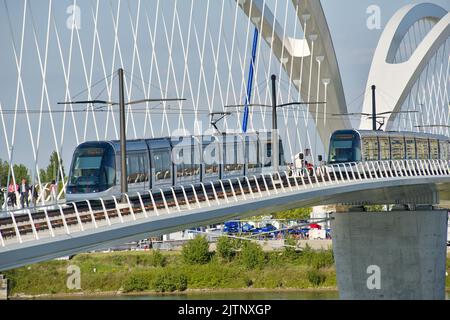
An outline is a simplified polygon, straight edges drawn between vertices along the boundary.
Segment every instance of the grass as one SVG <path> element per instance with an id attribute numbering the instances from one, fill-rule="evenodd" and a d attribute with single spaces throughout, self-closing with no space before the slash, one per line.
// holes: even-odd
<path id="1" fill-rule="evenodd" d="M 137 293 L 142 292 L 169 292 L 200 289 L 307 289 L 329 288 L 334 290 L 337 286 L 332 250 L 315 251 L 307 249 L 299 253 L 284 251 L 276 251 L 265 253 L 264 265 L 253 268 L 249 268 L 243 260 L 239 258 L 240 251 L 232 260 L 222 258 L 217 254 L 213 254 L 209 262 L 201 264 L 188 264 L 179 252 L 167 252 L 161 253 L 157 251 L 81 254 L 68 261 L 50 261 L 36 264 L 5 272 L 5 276 L 10 280 L 10 296 L 24 295 L 65 294 L 80 292 L 88 294 L 111 292 Z M 79 266 L 81 273 L 81 290 L 69 290 L 66 284 L 68 276 L 66 268 L 71 265 Z M 446 289 L 450 290 L 450 277 L 446 277 Z M 447 271 L 450 275 L 450 257 L 447 261 Z"/>

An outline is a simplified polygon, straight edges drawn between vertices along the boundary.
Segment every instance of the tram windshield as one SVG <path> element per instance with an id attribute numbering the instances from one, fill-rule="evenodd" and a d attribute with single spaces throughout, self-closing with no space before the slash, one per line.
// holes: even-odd
<path id="1" fill-rule="evenodd" d="M 358 153 L 360 157 L 360 151 L 358 152 L 360 146 L 356 145 L 356 140 L 354 134 L 336 134 L 332 136 L 330 143 L 329 162 L 330 164 L 337 163 L 343 163 L 347 162 L 358 161 Z"/>
<path id="2" fill-rule="evenodd" d="M 70 193 L 85 193 L 105 191 L 114 185 L 115 175 L 114 153 L 110 146 L 80 146 L 75 152 L 73 157 L 69 180 L 68 191 Z"/>

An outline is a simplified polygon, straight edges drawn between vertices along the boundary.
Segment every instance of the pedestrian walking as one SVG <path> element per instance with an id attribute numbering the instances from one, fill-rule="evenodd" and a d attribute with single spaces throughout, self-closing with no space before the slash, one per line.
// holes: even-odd
<path id="1" fill-rule="evenodd" d="M 21 203 L 21 207 L 24 208 L 26 203 L 26 207 L 29 208 L 29 196 L 31 188 L 30 187 L 27 183 L 27 179 L 23 178 L 20 186 L 19 187 Z"/>
<path id="2" fill-rule="evenodd" d="M 56 200 L 56 184 L 55 180 L 52 180 L 50 187 L 50 193 L 52 202 L 55 202 Z"/>
<path id="3" fill-rule="evenodd" d="M 16 204 L 16 193 L 18 190 L 18 186 L 12 181 L 11 181 L 8 187 L 8 199 L 7 199 L 12 207 L 14 207 Z"/>

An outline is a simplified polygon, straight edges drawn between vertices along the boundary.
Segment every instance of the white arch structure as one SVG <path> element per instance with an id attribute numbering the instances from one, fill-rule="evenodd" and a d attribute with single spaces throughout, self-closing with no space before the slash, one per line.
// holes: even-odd
<path id="1" fill-rule="evenodd" d="M 350 124 L 348 117 L 336 117 L 331 121 L 327 121 L 327 114 L 347 114 L 347 109 L 345 97 L 337 60 L 328 26 L 320 1 L 314 0 L 292 0 L 293 7 L 295 8 L 299 23 L 303 27 L 304 39 L 296 39 L 286 36 L 285 30 L 280 26 L 264 0 L 236 0 L 245 13 L 260 31 L 261 35 L 270 47 L 277 58 L 282 64 L 291 81 L 299 92 L 303 101 L 328 102 L 323 107 L 319 105 L 310 105 L 309 111 L 316 123 L 318 134 L 327 149 L 331 133 L 338 129 L 349 128 Z"/>
<path id="2" fill-rule="evenodd" d="M 408 5 L 399 10 L 391 19 L 383 32 L 374 55 L 367 83 L 367 91 L 374 84 L 377 88 L 377 113 L 405 111 L 419 111 L 415 113 L 405 114 L 394 113 L 390 115 L 387 123 L 386 130 L 396 130 L 400 129 L 416 130 L 427 126 L 437 128 L 441 125 L 448 125 L 449 115 L 448 108 L 449 98 L 449 59 L 450 37 L 450 13 L 441 7 L 428 3 Z M 366 94 L 363 107 L 363 113 L 372 113 L 372 100 L 370 94 Z M 371 129 L 371 121 L 361 121 L 361 128 Z M 448 130 L 441 129 L 437 132 L 448 134 Z M 404 122 L 400 128 L 402 118 Z"/>

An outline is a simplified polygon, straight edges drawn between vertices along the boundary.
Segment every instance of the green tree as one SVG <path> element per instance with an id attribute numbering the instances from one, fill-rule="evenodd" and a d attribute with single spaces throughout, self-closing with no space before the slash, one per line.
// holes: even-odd
<path id="1" fill-rule="evenodd" d="M 190 240 L 183 246 L 182 250 L 182 254 L 184 262 L 188 264 L 205 264 L 209 262 L 211 257 L 209 250 L 209 244 L 205 237 L 198 234 L 194 239 Z"/>
<path id="2" fill-rule="evenodd" d="M 240 243 L 237 239 L 230 238 L 226 236 L 220 236 L 217 242 L 216 249 L 216 250 L 220 257 L 225 260 L 230 261 L 235 257 L 238 249 L 239 249 Z"/>
<path id="3" fill-rule="evenodd" d="M 44 183 L 48 181 L 46 171 L 45 169 L 40 169 L 39 172 L 40 180 L 43 184 Z"/>
<path id="4" fill-rule="evenodd" d="M 1 159 L 0 160 L 0 186 L 6 186 L 8 177 L 9 167 L 8 162 Z"/>
<path id="5" fill-rule="evenodd" d="M 23 179 L 26 179 L 30 184 L 30 177 L 29 172 L 26 166 L 22 164 L 15 164 L 13 167 L 16 183 L 21 183 L 19 182 Z M 11 177 L 10 178 L 11 180 Z"/>
<path id="6" fill-rule="evenodd" d="M 60 171 L 60 166 L 61 164 L 61 169 L 63 173 L 64 178 L 65 176 L 65 171 L 62 159 L 59 162 L 58 157 L 57 151 L 53 151 L 51 155 L 49 160 L 49 164 L 46 169 L 45 172 L 45 180 L 44 181 L 42 177 L 41 175 L 41 180 L 46 182 L 51 182 L 52 180 L 61 180 Z M 58 178 L 59 175 L 59 179 Z"/>
<path id="7" fill-rule="evenodd" d="M 262 248 L 259 244 L 249 241 L 243 243 L 242 249 L 240 253 L 240 258 L 244 266 L 249 269 L 261 268 L 264 264 L 266 260 L 266 256 Z"/>
<path id="8" fill-rule="evenodd" d="M 291 210 L 283 211 L 272 214 L 272 218 L 276 219 L 295 220 L 305 220 L 309 219 L 312 212 L 312 208 L 299 208 Z"/>

